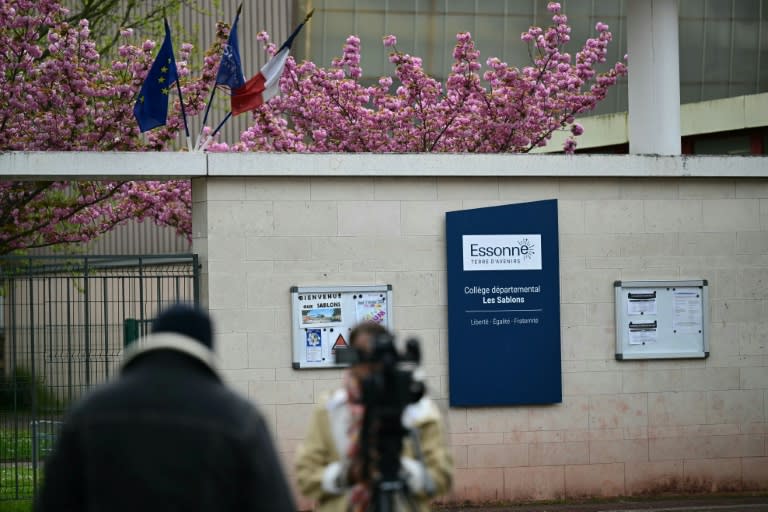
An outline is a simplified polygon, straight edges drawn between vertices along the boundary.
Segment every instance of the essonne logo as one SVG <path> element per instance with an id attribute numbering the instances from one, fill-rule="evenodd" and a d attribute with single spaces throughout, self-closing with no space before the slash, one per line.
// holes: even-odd
<path id="1" fill-rule="evenodd" d="M 462 235 L 463 255 L 463 270 L 468 271 L 497 270 L 542 270 L 541 239 L 541 234 L 500 234 L 498 235 Z"/>

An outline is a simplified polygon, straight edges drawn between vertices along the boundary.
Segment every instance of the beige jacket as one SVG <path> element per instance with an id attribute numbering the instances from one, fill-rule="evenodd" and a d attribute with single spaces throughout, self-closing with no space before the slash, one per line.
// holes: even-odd
<path id="1" fill-rule="evenodd" d="M 296 454 L 296 471 L 299 488 L 302 494 L 316 501 L 317 512 L 346 512 L 348 505 L 347 488 L 339 488 L 337 482 L 343 466 L 340 454 L 346 454 L 349 442 L 346 431 L 350 421 L 346 390 L 339 389 L 316 408 L 311 419 L 308 433 Z M 403 413 L 403 425 L 418 432 L 423 462 L 414 459 L 414 443 L 407 435 L 404 439 L 404 447 L 401 462 L 407 484 L 412 491 L 419 511 L 428 511 L 430 498 L 449 491 L 452 483 L 452 458 L 446 447 L 442 427 L 442 418 L 436 405 L 427 397 L 407 407 Z"/>

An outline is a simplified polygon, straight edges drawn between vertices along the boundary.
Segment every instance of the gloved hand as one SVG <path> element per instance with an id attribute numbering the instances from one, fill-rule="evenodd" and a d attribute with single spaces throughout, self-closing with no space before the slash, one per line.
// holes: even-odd
<path id="1" fill-rule="evenodd" d="M 435 492 L 435 486 L 433 481 L 425 466 L 421 461 L 408 457 L 403 456 L 400 460 L 401 462 L 401 477 L 405 482 L 412 493 L 426 494 L 432 496 Z"/>
<path id="2" fill-rule="evenodd" d="M 347 481 L 349 460 L 343 459 L 345 460 L 335 461 L 329 464 L 324 468 L 322 478 L 322 487 L 325 492 L 332 494 L 342 494 L 349 486 L 349 482 Z"/>
<path id="3" fill-rule="evenodd" d="M 334 494 L 340 494 L 357 483 L 365 481 L 362 474 L 362 461 L 358 460 L 351 460 L 347 457 L 339 461 L 335 461 L 326 466 L 323 472 L 322 482 L 322 486 L 325 491 Z"/>

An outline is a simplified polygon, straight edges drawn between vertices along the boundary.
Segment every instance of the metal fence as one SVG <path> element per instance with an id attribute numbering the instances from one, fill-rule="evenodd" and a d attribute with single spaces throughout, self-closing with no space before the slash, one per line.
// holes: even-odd
<path id="1" fill-rule="evenodd" d="M 145 334 L 152 320 L 161 309 L 176 302 L 199 303 L 199 268 L 196 254 L 154 256 L 45 256 L 0 258 L 0 500 L 32 498 L 42 475 L 46 455 L 51 451 L 66 408 L 94 386 L 107 381 L 115 375 L 125 346 Z"/>

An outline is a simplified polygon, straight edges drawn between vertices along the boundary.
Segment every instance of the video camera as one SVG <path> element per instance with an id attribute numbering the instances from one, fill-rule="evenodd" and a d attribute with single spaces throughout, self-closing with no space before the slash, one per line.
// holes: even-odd
<path id="1" fill-rule="evenodd" d="M 387 333 L 376 336 L 367 351 L 354 348 L 336 349 L 336 363 L 355 365 L 361 363 L 370 363 L 370 373 L 361 382 L 362 400 L 365 410 L 360 436 L 362 460 L 362 472 L 364 479 L 372 484 L 374 497 L 380 495 L 385 488 L 389 494 L 394 489 L 407 494 L 400 477 L 400 458 L 404 436 L 410 432 L 401 424 L 404 408 L 419 401 L 425 393 L 424 381 L 415 373 L 421 358 L 418 340 L 411 338 L 406 341 L 404 351 L 398 353 L 393 336 Z M 372 458 L 376 460 L 376 469 L 371 466 Z M 377 455 L 371 456 L 372 451 Z"/>
<path id="2" fill-rule="evenodd" d="M 420 362 L 421 354 L 418 341 L 413 338 L 407 339 L 404 352 L 398 352 L 393 336 L 387 333 L 376 336 L 372 341 L 372 345 L 367 352 L 356 348 L 338 348 L 335 353 L 335 363 L 354 365 L 360 363 L 371 363 L 372 372 L 362 383 L 362 401 L 366 407 L 373 407 L 381 414 L 395 413 L 399 416 L 407 405 L 417 402 L 424 395 L 425 387 L 423 381 L 413 375 Z"/>

